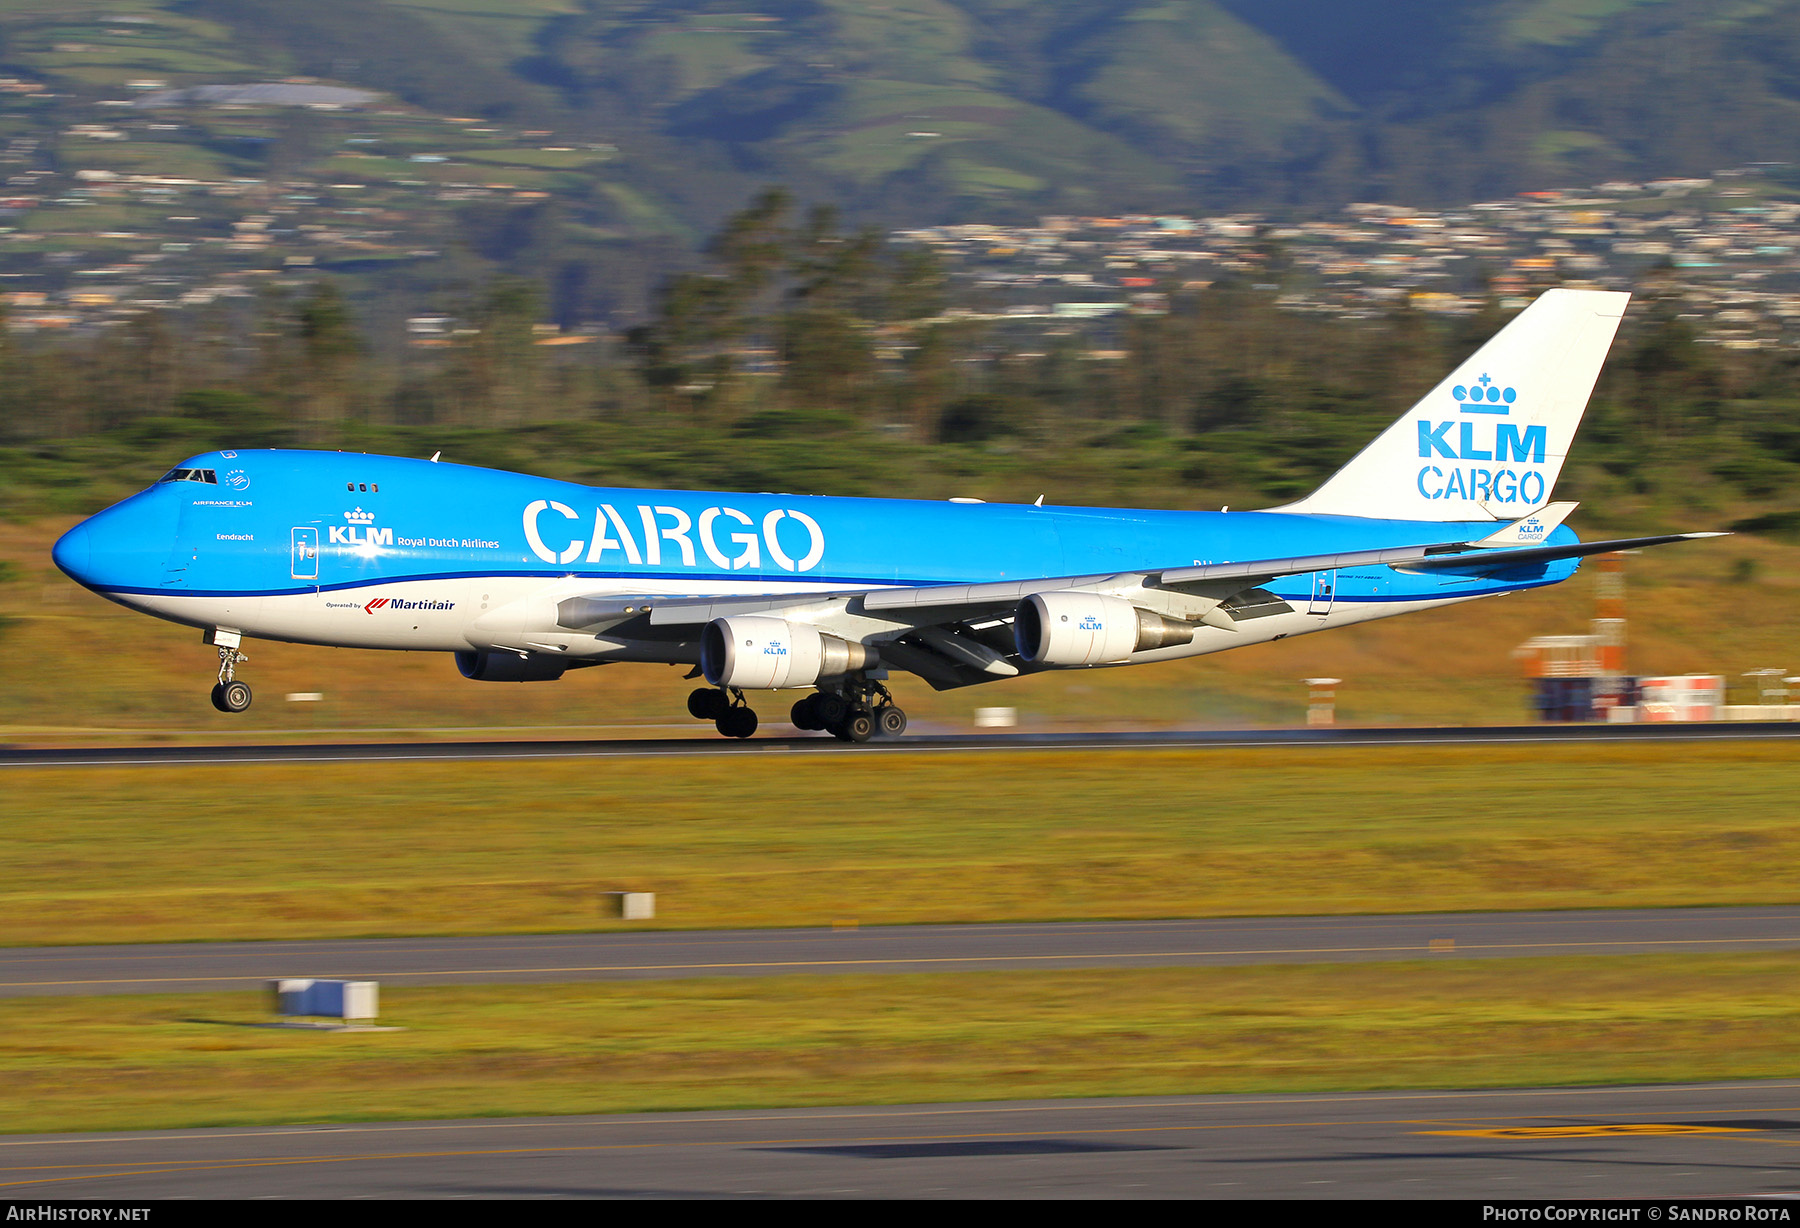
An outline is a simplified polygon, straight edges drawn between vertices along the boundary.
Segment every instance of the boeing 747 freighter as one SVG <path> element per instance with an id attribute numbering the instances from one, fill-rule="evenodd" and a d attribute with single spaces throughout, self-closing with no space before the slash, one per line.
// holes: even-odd
<path id="1" fill-rule="evenodd" d="M 1271 510 L 1198 512 L 597 488 L 449 463 L 338 452 L 221 450 L 189 458 L 143 491 L 77 525 L 54 546 L 55 563 L 83 586 L 132 609 L 199 628 L 220 657 L 213 704 L 232 713 L 251 705 L 251 688 L 235 676 L 248 637 L 365 649 L 447 652 L 470 680 L 552 681 L 571 669 L 624 661 L 688 664 L 708 684 L 689 695 L 689 710 L 728 737 L 749 737 L 759 725 L 749 693 L 798 689 L 792 723 L 852 741 L 902 734 L 908 720 L 885 685 L 900 670 L 943 690 L 1040 671 L 1163 662 L 1560 582 L 1588 555 L 1710 535 L 1691 533 L 1582 543 L 1562 522 L 1575 505 L 1550 498 L 1629 295 L 1562 288 L 1544 294 L 1308 498 Z"/>

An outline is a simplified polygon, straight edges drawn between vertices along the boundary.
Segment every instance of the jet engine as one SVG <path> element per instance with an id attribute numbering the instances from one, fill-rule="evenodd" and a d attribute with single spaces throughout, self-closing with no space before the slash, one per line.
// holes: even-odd
<path id="1" fill-rule="evenodd" d="M 812 626 L 766 616 L 741 616 L 715 619 L 707 625 L 702 637 L 701 666 L 706 681 L 715 686 L 748 689 L 773 689 L 808 686 L 823 678 L 834 677 L 877 665 L 877 654 L 867 646 L 822 633 Z"/>
<path id="2" fill-rule="evenodd" d="M 1117 597 L 1071 591 L 1058 591 L 1032 594 L 1016 608 L 1013 622 L 1018 654 L 1036 665 L 1080 666 L 1124 662 L 1135 652 L 1190 643 L 1195 633 L 1195 625 L 1161 616 Z"/>
<path id="3" fill-rule="evenodd" d="M 569 665 L 568 660 L 535 653 L 522 655 L 508 652 L 459 651 L 454 654 L 457 666 L 464 677 L 474 680 L 520 682 L 555 680 L 560 678 Z"/>

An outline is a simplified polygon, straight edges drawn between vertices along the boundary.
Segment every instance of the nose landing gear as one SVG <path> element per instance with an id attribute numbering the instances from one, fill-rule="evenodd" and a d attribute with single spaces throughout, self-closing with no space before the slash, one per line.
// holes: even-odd
<path id="1" fill-rule="evenodd" d="M 251 705 L 253 697 L 249 684 L 234 679 L 235 666 L 249 658 L 234 646 L 219 645 L 218 650 L 220 661 L 218 683 L 211 690 L 211 702 L 220 712 L 237 713 L 247 710 Z"/>

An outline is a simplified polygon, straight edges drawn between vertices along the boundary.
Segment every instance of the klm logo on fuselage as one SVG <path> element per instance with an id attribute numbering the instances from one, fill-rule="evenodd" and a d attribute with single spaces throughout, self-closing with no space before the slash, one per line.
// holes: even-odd
<path id="1" fill-rule="evenodd" d="M 1416 482 L 1420 495 L 1430 500 L 1455 498 L 1495 503 L 1541 503 L 1547 491 L 1547 479 L 1538 467 L 1546 463 L 1547 427 L 1499 420 L 1509 417 L 1517 399 L 1516 388 L 1497 386 L 1486 373 L 1476 383 L 1452 388 L 1460 416 L 1447 421 L 1417 420 L 1418 457 L 1430 461 L 1490 462 L 1486 465 L 1421 465 Z"/>
<path id="2" fill-rule="evenodd" d="M 359 508 L 344 514 L 347 525 L 334 525 L 329 527 L 328 537 L 329 543 L 354 546 L 371 547 L 394 544 L 394 533 L 392 529 L 376 527 L 373 523 L 376 515 Z"/>

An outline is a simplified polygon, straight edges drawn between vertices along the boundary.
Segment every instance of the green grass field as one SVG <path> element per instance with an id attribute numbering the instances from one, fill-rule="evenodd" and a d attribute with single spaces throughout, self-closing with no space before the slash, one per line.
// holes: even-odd
<path id="1" fill-rule="evenodd" d="M 1792 1042 L 1800 1007 L 1792 991 L 1800 954 L 1095 971 L 691 980 L 580 985 L 385 990 L 382 1021 L 405 1032 L 319 1033 L 256 1027 L 272 1018 L 258 994 L 2 1000 L 0 1013 L 0 1132 L 165 1128 L 298 1122 L 1080 1096 L 1632 1082 L 1796 1076 L 1800 1063 Z"/>
<path id="2" fill-rule="evenodd" d="M 6 824 L 0 826 L 0 945 L 374 935 L 566 931 L 604 928 L 602 891 L 655 891 L 659 924 L 678 928 L 1204 916 L 1793 903 L 1800 825 L 1791 803 L 1800 749 L 1763 744 L 1541 747 L 809 756 L 17 771 L 7 778 Z"/>

